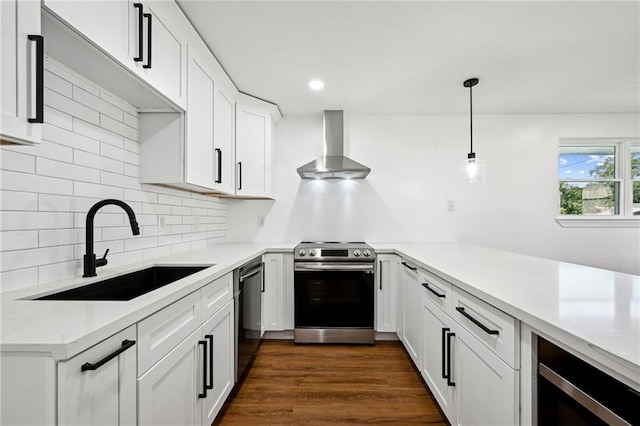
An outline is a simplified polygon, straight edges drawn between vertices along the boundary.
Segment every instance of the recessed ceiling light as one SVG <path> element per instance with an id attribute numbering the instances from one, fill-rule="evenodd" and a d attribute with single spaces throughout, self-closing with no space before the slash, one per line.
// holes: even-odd
<path id="1" fill-rule="evenodd" d="M 324 87 L 324 82 L 320 80 L 313 80 L 309 82 L 308 85 L 312 90 L 322 90 Z"/>

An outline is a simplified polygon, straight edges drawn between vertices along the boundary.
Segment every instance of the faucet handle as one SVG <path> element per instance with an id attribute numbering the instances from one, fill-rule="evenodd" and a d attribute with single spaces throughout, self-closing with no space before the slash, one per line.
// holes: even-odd
<path id="1" fill-rule="evenodd" d="M 106 265 L 108 263 L 107 259 L 107 255 L 109 251 L 107 248 L 102 258 L 98 259 L 96 259 L 96 267 L 98 267 Z"/>

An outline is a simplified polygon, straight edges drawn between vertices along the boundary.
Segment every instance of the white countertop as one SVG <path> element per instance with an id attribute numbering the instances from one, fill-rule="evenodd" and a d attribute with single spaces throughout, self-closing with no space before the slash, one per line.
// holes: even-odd
<path id="1" fill-rule="evenodd" d="M 453 243 L 371 243 L 378 252 L 397 253 L 515 317 L 534 328 L 560 341 L 567 336 L 575 337 L 613 356 L 628 367 L 640 371 L 640 276 L 631 275 L 480 247 Z M 40 351 L 57 359 L 66 359 L 177 300 L 267 251 L 291 251 L 296 243 L 260 243 L 256 244 L 226 244 L 160 258 L 122 268 L 99 268 L 98 277 L 88 280 L 79 277 L 1 294 L 0 351 Z M 37 301 L 20 299 L 92 282 L 152 265 L 179 264 L 203 265 L 212 263 L 216 265 L 130 301 Z"/>

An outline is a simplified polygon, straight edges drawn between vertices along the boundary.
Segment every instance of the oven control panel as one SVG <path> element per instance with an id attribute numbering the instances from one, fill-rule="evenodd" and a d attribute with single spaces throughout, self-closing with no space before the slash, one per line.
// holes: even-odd
<path id="1" fill-rule="evenodd" d="M 341 243 L 302 243 L 295 248 L 295 259 L 299 261 L 327 261 L 331 260 L 336 261 L 356 260 L 361 261 L 373 261 L 375 257 L 375 253 L 373 249 L 364 243 L 358 243 L 351 246 L 346 246 Z"/>

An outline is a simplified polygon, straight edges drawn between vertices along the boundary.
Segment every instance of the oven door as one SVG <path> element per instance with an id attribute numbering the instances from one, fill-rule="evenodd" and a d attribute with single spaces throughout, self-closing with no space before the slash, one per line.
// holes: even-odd
<path id="1" fill-rule="evenodd" d="M 366 329 L 373 330 L 374 324 L 374 263 L 318 262 L 296 262 L 294 268 L 294 296 L 295 328 L 313 328 L 328 329 L 337 328 Z"/>

